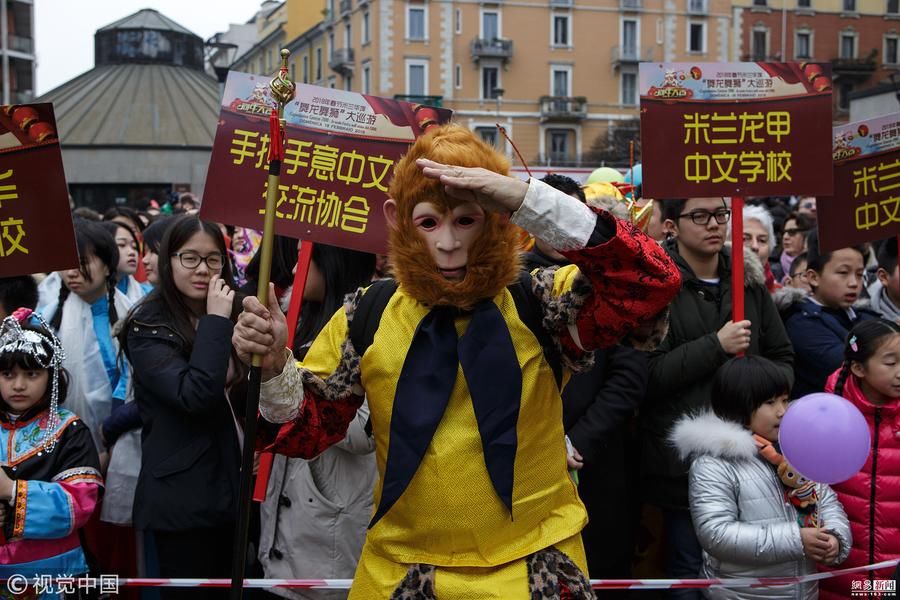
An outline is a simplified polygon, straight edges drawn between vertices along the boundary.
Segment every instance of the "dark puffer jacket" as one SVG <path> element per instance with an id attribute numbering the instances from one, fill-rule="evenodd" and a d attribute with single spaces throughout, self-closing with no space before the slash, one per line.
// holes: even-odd
<path id="1" fill-rule="evenodd" d="M 828 375 L 841 366 L 844 359 L 845 346 L 849 330 L 860 321 L 877 318 L 877 314 L 866 308 L 866 304 L 855 304 L 852 318 L 845 310 L 826 308 L 807 295 L 783 311 L 785 326 L 791 341 L 797 353 L 797 359 L 795 367 L 796 379 L 792 393 L 792 398 L 799 398 L 811 393 L 823 392 Z"/>
<path id="2" fill-rule="evenodd" d="M 685 509 L 689 508 L 687 476 L 689 465 L 680 459 L 668 440 L 669 431 L 679 418 L 709 406 L 712 378 L 718 368 L 733 356 L 724 351 L 716 334 L 732 317 L 731 264 L 728 250 L 720 251 L 718 271 L 720 282 L 718 287 L 708 285 L 699 279 L 678 252 L 676 240 L 667 240 L 663 246 L 679 267 L 683 281 L 681 290 L 672 303 L 668 334 L 659 347 L 650 354 L 648 395 L 641 412 L 642 440 L 642 485 L 645 499 L 658 506 Z M 764 356 L 782 366 L 792 380 L 793 350 L 774 303 L 766 288 L 762 267 L 755 256 L 747 253 L 745 257 L 745 319 L 751 321 L 751 342 L 747 354 Z"/>

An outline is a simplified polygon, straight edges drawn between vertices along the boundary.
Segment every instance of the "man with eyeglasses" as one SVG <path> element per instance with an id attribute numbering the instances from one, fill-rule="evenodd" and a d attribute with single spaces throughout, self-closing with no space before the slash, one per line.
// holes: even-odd
<path id="1" fill-rule="evenodd" d="M 735 355 L 741 353 L 765 356 L 779 364 L 793 381 L 793 350 L 759 267 L 745 269 L 745 321 L 732 322 L 731 253 L 724 246 L 732 211 L 723 198 L 693 198 L 661 201 L 661 209 L 667 240 L 662 244 L 680 270 L 683 282 L 681 290 L 671 304 L 670 328 L 661 345 L 650 354 L 648 395 L 642 407 L 643 450 L 642 455 L 642 481 L 645 500 L 662 509 L 667 550 L 666 575 L 673 578 L 697 578 L 701 568 L 702 550 L 694 532 L 689 509 L 687 478 L 688 465 L 681 461 L 668 439 L 671 428 L 682 415 L 709 407 L 712 378 L 718 367 Z M 671 590 L 669 598 L 701 599 L 699 590 Z"/>

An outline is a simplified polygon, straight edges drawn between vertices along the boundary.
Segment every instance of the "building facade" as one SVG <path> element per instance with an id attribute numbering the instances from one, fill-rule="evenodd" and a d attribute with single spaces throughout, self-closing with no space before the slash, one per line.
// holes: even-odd
<path id="1" fill-rule="evenodd" d="M 220 106 L 220 96 L 216 79 L 204 71 L 204 41 L 191 31 L 153 9 L 144 9 L 97 30 L 94 37 L 95 67 L 45 94 L 36 101 L 53 103 L 69 190 L 76 206 L 87 206 L 103 212 L 111 206 L 124 204 L 144 209 L 151 198 L 164 203 L 173 193 L 190 191 L 202 197 Z"/>
<path id="2" fill-rule="evenodd" d="M 493 2 L 468 0 L 286 0 L 288 38 L 285 45 L 292 51 L 291 69 L 296 81 L 443 106 L 454 110 L 456 121 L 472 129 L 512 157 L 514 151 L 495 126 L 502 125 L 530 166 L 598 166 L 597 149 L 603 154 L 618 128 L 637 141 L 638 63 L 642 61 L 684 61 L 703 62 L 732 60 L 735 45 L 731 3 L 725 0 L 497 0 Z M 232 68 L 259 73 L 259 55 L 239 59 Z M 609 152 L 607 159 L 624 166 L 628 156 Z"/>
<path id="3" fill-rule="evenodd" d="M 230 68 L 234 70 L 264 75 L 272 73 L 280 67 L 280 51 L 288 41 L 286 32 L 287 16 L 287 4 L 270 0 L 263 2 L 259 10 L 249 23 L 255 26 L 257 43 L 247 51 L 238 56 Z"/>
<path id="4" fill-rule="evenodd" d="M 35 77 L 34 22 L 34 9 L 32 0 L 0 0 L 0 59 L 2 74 L 2 90 L 0 90 L 0 104 L 30 103 L 34 97 Z"/>
<path id="5" fill-rule="evenodd" d="M 735 41 L 739 44 L 734 53 L 742 60 L 775 60 L 827 62 L 832 64 L 834 84 L 834 121 L 846 121 L 849 117 L 851 94 L 883 83 L 900 69 L 900 0 L 734 0 Z"/>

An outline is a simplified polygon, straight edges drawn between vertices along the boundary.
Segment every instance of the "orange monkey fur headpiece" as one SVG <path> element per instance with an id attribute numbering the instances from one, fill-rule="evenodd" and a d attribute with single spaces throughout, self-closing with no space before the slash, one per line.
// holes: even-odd
<path id="1" fill-rule="evenodd" d="M 389 232 L 390 257 L 395 277 L 406 294 L 427 305 L 448 305 L 469 309 L 479 300 L 494 297 L 517 279 L 522 264 L 516 229 L 509 224 L 506 216 L 486 211 L 484 229 L 481 236 L 470 246 L 465 277 L 460 281 L 447 280 L 440 272 L 423 237 L 419 234 L 412 220 L 413 207 L 426 200 L 449 212 L 464 202 L 447 195 L 439 180 L 425 177 L 415 163 L 419 157 L 450 165 L 469 167 L 481 167 L 504 175 L 509 173 L 510 162 L 467 129 L 457 125 L 448 125 L 432 129 L 417 140 L 406 155 L 397 163 L 388 193 L 397 205 L 397 226 Z"/>

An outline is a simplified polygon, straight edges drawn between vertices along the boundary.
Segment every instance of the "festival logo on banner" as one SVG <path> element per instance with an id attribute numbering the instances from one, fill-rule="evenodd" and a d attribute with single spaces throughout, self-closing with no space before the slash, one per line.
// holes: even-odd
<path id="1" fill-rule="evenodd" d="M 48 103 L 0 106 L 0 278 L 79 267 L 79 263 L 66 183 L 52 105 Z"/>
<path id="2" fill-rule="evenodd" d="M 387 230 L 382 208 L 395 164 L 416 138 L 430 128 L 450 121 L 451 111 L 334 89 L 297 83 L 295 100 L 285 106 L 286 135 L 275 219 L 276 234 L 375 253 L 385 253 L 387 248 Z M 202 203 L 201 218 L 262 230 L 267 182 L 269 141 L 269 116 L 276 105 L 270 96 L 269 79 L 231 71 L 227 81 Z"/>
<path id="3" fill-rule="evenodd" d="M 832 153 L 834 164 L 834 198 L 821 198 L 817 205 L 820 246 L 823 250 L 833 250 L 866 242 L 900 235 L 900 112 L 871 119 L 838 126 L 833 129 Z"/>
<path id="4" fill-rule="evenodd" d="M 831 87 L 830 66 L 808 63 L 761 63 L 640 63 L 642 155 L 645 172 L 653 174 L 644 180 L 645 197 L 664 198 L 802 194 L 822 195 L 831 193 Z"/>

